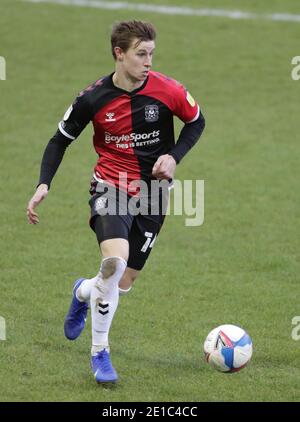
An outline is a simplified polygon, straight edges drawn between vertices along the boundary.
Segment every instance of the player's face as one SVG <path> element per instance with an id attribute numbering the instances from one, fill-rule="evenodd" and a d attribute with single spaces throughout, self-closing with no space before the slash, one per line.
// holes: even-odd
<path id="1" fill-rule="evenodd" d="M 138 44 L 139 39 L 134 39 L 130 47 L 123 55 L 122 67 L 127 77 L 134 81 L 144 81 L 147 77 L 152 65 L 152 61 L 155 45 L 155 41 L 143 41 Z"/>

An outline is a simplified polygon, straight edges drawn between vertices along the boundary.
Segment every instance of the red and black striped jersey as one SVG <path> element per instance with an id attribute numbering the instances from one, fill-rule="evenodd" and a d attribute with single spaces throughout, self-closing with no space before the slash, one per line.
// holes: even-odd
<path id="1" fill-rule="evenodd" d="M 112 74 L 97 81 L 79 94 L 59 124 L 59 130 L 66 137 L 72 140 L 76 139 L 89 122 L 93 122 L 94 132 L 93 140 L 95 149 L 99 157 L 94 171 L 96 179 L 111 182 L 116 186 L 122 187 L 119 182 L 121 173 L 126 173 L 127 185 L 134 180 L 141 180 L 148 181 L 153 179 L 152 168 L 159 156 L 169 153 L 175 144 L 173 118 L 174 114 L 186 124 L 197 120 L 200 112 L 198 105 L 182 84 L 160 73 L 152 71 L 141 87 L 131 92 L 126 91 L 115 86 L 112 80 Z"/>

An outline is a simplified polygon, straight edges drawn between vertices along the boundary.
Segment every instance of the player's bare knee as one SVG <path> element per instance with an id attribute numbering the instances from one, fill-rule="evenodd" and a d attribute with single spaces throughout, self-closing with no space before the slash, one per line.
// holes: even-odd
<path id="1" fill-rule="evenodd" d="M 113 275 L 115 273 L 117 264 L 117 258 L 107 258 L 102 261 L 101 270 L 102 275 L 104 279 L 106 279 Z"/>
<path id="2" fill-rule="evenodd" d="M 123 275 L 125 270 L 126 270 L 127 263 L 124 259 L 120 257 L 114 256 L 115 257 L 110 257 L 102 259 L 102 265 L 101 263 L 100 271 L 103 280 L 111 280 L 114 282 L 119 282 L 119 281 Z"/>

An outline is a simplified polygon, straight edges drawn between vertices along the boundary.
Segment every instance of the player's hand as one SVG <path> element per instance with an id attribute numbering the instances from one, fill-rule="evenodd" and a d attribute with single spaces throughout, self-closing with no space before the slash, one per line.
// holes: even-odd
<path id="1" fill-rule="evenodd" d="M 158 179 L 165 179 L 169 180 L 174 178 L 175 171 L 176 167 L 176 162 L 174 158 L 170 155 L 166 154 L 159 157 L 153 167 L 152 171 L 152 175 Z"/>
<path id="2" fill-rule="evenodd" d="M 42 184 L 40 185 L 39 185 L 35 193 L 31 199 L 30 200 L 27 207 L 27 216 L 29 224 L 35 224 L 39 223 L 39 219 L 38 214 L 34 211 L 36 207 L 40 204 L 47 195 L 48 193 L 48 187 L 46 184 Z"/>

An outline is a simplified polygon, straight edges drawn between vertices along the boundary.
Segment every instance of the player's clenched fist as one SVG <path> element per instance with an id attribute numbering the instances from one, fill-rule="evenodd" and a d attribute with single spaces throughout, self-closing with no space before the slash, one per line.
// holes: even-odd
<path id="1" fill-rule="evenodd" d="M 176 167 L 176 162 L 172 155 L 165 154 L 165 155 L 160 156 L 155 163 L 152 170 L 152 174 L 158 179 L 167 179 L 165 180 L 173 179 Z"/>

